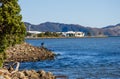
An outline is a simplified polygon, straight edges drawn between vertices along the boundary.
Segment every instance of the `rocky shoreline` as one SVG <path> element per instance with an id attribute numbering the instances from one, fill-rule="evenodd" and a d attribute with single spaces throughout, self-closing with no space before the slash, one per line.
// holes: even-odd
<path id="1" fill-rule="evenodd" d="M 36 72 L 35 70 L 26 70 L 20 71 L 12 72 L 6 69 L 0 69 L 0 79 L 56 79 L 54 75 L 50 72 L 45 72 L 44 70 L 40 70 Z"/>
<path id="2" fill-rule="evenodd" d="M 8 48 L 7 48 L 5 52 L 7 57 L 4 64 L 4 68 L 1 68 L 0 71 L 0 79 L 56 79 L 56 77 L 50 72 L 46 72 L 43 70 L 36 71 L 34 70 L 25 70 L 19 71 L 19 69 L 16 65 L 17 70 L 12 67 L 10 63 L 19 62 L 37 61 L 40 61 L 50 59 L 48 60 L 54 59 L 55 55 L 54 53 L 42 46 L 43 47 L 36 47 L 31 45 L 27 43 L 21 43 L 23 44 L 18 44 L 14 46 L 12 46 Z M 6 66 L 6 62 L 8 65 L 10 66 Z"/>
<path id="3" fill-rule="evenodd" d="M 23 44 L 18 44 L 12 47 L 7 48 L 5 52 L 6 52 L 7 58 L 5 61 L 6 62 L 17 62 L 15 61 L 19 62 L 34 61 L 39 61 L 49 59 L 54 59 L 55 54 L 50 51 L 47 49 L 43 47 L 36 47 L 26 43 L 21 43 Z"/>

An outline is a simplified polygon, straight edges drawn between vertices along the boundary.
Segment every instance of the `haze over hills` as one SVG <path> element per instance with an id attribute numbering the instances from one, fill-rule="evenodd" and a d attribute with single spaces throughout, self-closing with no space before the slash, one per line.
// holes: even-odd
<path id="1" fill-rule="evenodd" d="M 30 30 L 32 31 L 36 31 L 47 32 L 45 31 L 54 32 L 60 32 L 75 31 L 81 31 L 85 33 L 85 34 L 90 33 L 91 33 L 91 35 L 95 36 L 100 34 L 104 35 L 113 36 L 120 36 L 120 24 L 115 25 L 111 25 L 103 28 L 98 28 L 86 27 L 81 25 L 73 24 L 68 24 L 60 23 L 48 22 L 42 23 L 38 25 L 31 24 L 27 22 L 25 22 L 25 24 L 28 32 L 30 26 Z"/>
<path id="2" fill-rule="evenodd" d="M 109 36 L 120 36 L 120 24 L 116 24 L 118 25 L 112 25 L 102 28 L 104 33 L 105 34 Z"/>

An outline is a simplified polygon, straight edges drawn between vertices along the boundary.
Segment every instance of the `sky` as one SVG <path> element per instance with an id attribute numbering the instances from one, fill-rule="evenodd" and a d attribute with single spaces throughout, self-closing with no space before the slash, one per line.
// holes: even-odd
<path id="1" fill-rule="evenodd" d="M 46 22 L 55 22 L 69 24 L 77 24 L 89 27 L 97 27 L 99 28 L 104 27 L 110 25 L 115 25 L 119 23 L 120 23 L 120 0 L 19 0 L 19 2 L 21 9 L 21 13 L 23 17 L 23 21 L 26 22 L 28 22 L 32 24 L 38 24 Z"/>

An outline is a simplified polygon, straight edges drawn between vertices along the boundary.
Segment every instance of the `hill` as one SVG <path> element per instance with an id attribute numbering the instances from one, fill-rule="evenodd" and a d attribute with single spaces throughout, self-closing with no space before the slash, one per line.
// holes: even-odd
<path id="1" fill-rule="evenodd" d="M 120 36 L 120 24 L 116 24 L 118 25 L 112 25 L 102 28 L 105 35 L 112 36 Z"/>
<path id="2" fill-rule="evenodd" d="M 85 34 L 90 33 L 92 34 L 90 35 L 96 36 L 100 34 L 111 36 L 120 36 L 120 24 L 114 25 L 110 26 L 112 25 L 102 28 L 96 28 L 86 27 L 81 25 L 75 24 L 68 24 L 60 23 L 48 22 L 42 23 L 38 25 L 36 25 L 25 22 L 25 24 L 27 28 L 28 31 L 30 26 L 30 30 L 32 31 L 36 31 L 47 32 L 45 31 L 54 32 L 60 32 L 75 31 L 81 31 L 85 33 Z"/>

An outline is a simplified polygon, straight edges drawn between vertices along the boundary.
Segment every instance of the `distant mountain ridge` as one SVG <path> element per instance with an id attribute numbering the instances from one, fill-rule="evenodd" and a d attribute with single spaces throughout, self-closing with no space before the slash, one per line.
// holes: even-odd
<path id="1" fill-rule="evenodd" d="M 86 27 L 81 25 L 73 24 L 68 24 L 60 23 L 48 22 L 42 23 L 38 25 L 31 24 L 27 22 L 25 22 L 25 24 L 28 32 L 30 26 L 30 30 L 32 31 L 36 31 L 47 32 L 45 31 L 54 32 L 60 32 L 75 31 L 81 31 L 85 33 L 85 34 L 90 33 L 92 33 L 90 34 L 95 36 L 101 34 L 102 34 L 110 36 L 120 36 L 120 24 L 115 25 L 111 25 L 103 28 L 98 28 Z"/>
<path id="2" fill-rule="evenodd" d="M 112 25 L 102 28 L 105 35 L 112 36 L 120 36 L 120 24 L 115 24 L 117 25 Z"/>

